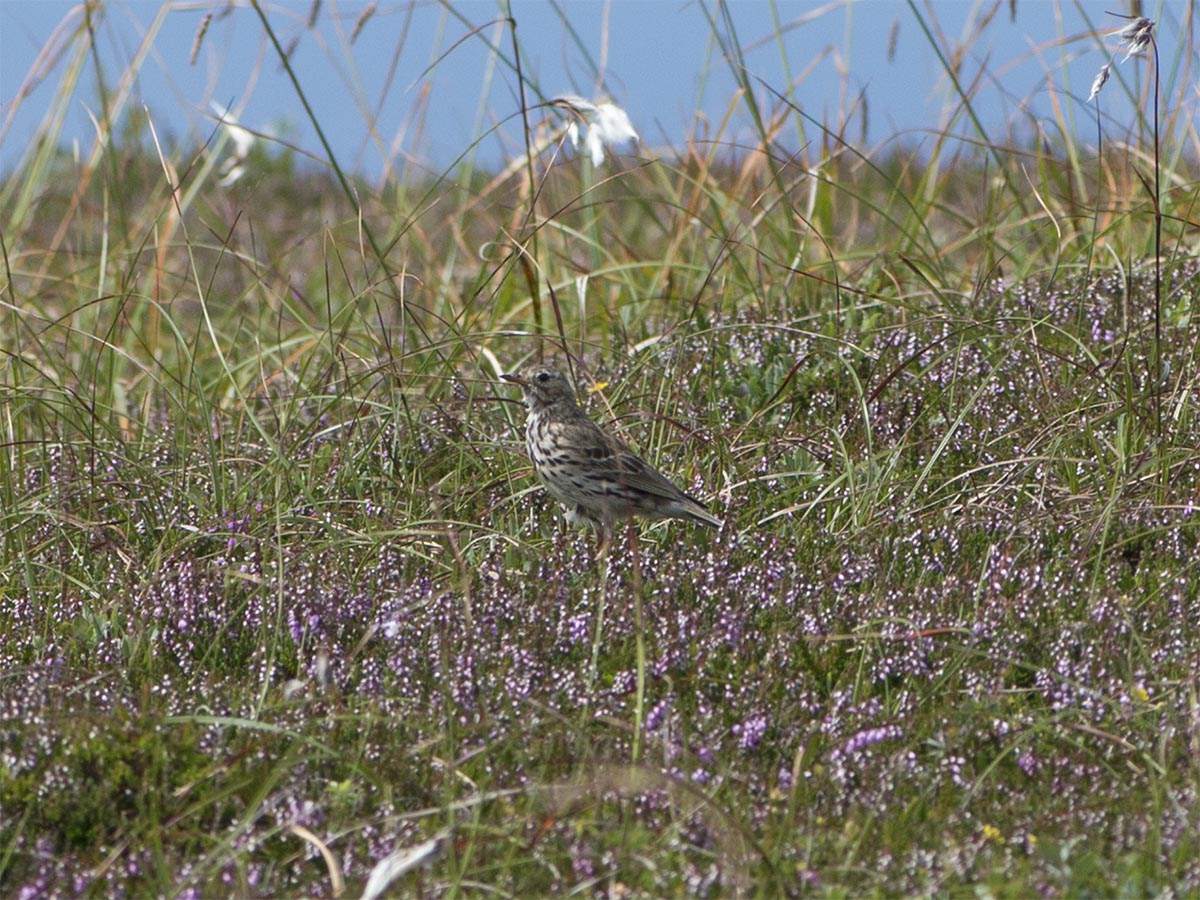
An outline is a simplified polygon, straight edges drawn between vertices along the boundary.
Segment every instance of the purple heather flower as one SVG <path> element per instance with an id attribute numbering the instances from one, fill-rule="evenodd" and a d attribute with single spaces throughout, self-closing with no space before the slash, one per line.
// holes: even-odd
<path id="1" fill-rule="evenodd" d="M 853 735 L 833 754 L 834 758 L 839 758 L 854 755 L 877 743 L 887 740 L 897 739 L 902 736 L 901 730 L 896 726 L 884 726 L 860 730 Z"/>
<path id="2" fill-rule="evenodd" d="M 793 773 L 791 768 L 785 765 L 779 767 L 777 778 L 777 787 L 782 792 L 786 792 L 790 791 L 793 785 Z"/>
<path id="3" fill-rule="evenodd" d="M 1020 754 L 1017 761 L 1019 767 L 1026 775 L 1031 777 L 1037 772 L 1039 765 L 1035 756 L 1030 751 L 1025 751 Z"/>
<path id="4" fill-rule="evenodd" d="M 664 721 L 667 712 L 671 706 L 671 698 L 669 695 L 653 706 L 647 715 L 645 722 L 645 730 L 649 732 L 657 731 Z"/>
<path id="5" fill-rule="evenodd" d="M 596 871 L 594 862 L 581 846 L 576 845 L 572 847 L 572 872 L 576 879 L 580 881 L 589 880 L 595 877 Z"/>
<path id="6" fill-rule="evenodd" d="M 567 618 L 567 630 L 568 642 L 572 645 L 577 645 L 584 642 L 588 639 L 588 634 L 589 616 L 586 614 L 577 614 Z"/>
<path id="7" fill-rule="evenodd" d="M 738 738 L 739 747 L 743 750 L 751 750 L 755 749 L 767 731 L 768 725 L 768 720 L 766 716 L 759 715 L 753 717 L 738 725 L 733 726 L 733 732 Z"/>

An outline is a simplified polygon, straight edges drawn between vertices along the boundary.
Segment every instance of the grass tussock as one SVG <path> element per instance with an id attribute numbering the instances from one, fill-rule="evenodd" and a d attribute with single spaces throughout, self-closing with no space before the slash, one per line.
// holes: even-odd
<path id="1" fill-rule="evenodd" d="M 1135 122 L 1112 122 L 1098 98 L 1062 94 L 1059 119 L 1035 139 L 987 134 L 975 113 L 977 85 L 926 12 L 912 13 L 958 91 L 932 144 L 856 144 L 852 122 L 815 122 L 784 87 L 748 83 L 704 137 L 591 162 L 567 143 L 565 114 L 526 79 L 515 40 L 496 51 L 522 87 L 522 146 L 495 172 L 462 159 L 438 174 L 391 170 L 379 184 L 260 135 L 231 172 L 235 133 L 220 125 L 202 142 L 170 141 L 125 104 L 141 56 L 103 93 L 105 140 L 77 155 L 56 147 L 56 116 L 103 32 L 81 28 L 62 45 L 67 72 L 41 142 L 0 185 L 3 247 L 0 319 L 0 892 L 7 896 L 334 896 L 378 889 L 399 896 L 564 896 L 1152 895 L 1200 892 L 1196 831 L 1200 636 L 1197 486 L 1195 173 L 1191 30 L 1153 35 L 1104 87 L 1134 100 Z M 570 363 L 589 411 L 712 507 L 727 524 L 713 535 L 673 523 L 629 528 L 600 559 L 591 536 L 567 529 L 524 458 L 517 395 L 497 377 L 541 356 Z M 721 6 L 711 16 L 714 53 L 743 77 L 740 40 Z M 738 121 L 752 122 L 756 141 L 732 137 Z"/>

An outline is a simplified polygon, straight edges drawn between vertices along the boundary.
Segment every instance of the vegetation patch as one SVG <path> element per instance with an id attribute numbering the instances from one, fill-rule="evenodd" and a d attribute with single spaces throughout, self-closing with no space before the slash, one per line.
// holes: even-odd
<path id="1" fill-rule="evenodd" d="M 1158 33 L 1137 19 L 1118 36 L 1147 80 L 1130 133 L 1039 141 L 946 132 L 946 165 L 897 141 L 866 149 L 805 117 L 789 90 L 773 94 L 752 142 L 723 131 L 650 154 L 597 104 L 571 97 L 523 107 L 532 124 L 507 171 L 453 170 L 375 184 L 334 165 L 312 166 L 261 135 L 234 178 L 224 144 L 157 148 L 137 117 L 92 156 L 35 152 L 0 184 L 4 245 L 0 357 L 0 894 L 7 896 L 465 896 L 1184 895 L 1200 891 L 1196 751 L 1200 636 L 1196 359 L 1200 269 L 1189 255 L 1196 198 L 1190 80 L 1159 84 Z M 520 391 L 499 377 L 544 360 L 569 372 L 585 411 L 723 520 L 720 527 L 620 521 L 607 545 L 568 525 L 526 458 Z M 737 63 L 740 46 L 714 18 L 714 56 Z M 809 136 L 798 150 L 779 136 L 782 122 Z"/>

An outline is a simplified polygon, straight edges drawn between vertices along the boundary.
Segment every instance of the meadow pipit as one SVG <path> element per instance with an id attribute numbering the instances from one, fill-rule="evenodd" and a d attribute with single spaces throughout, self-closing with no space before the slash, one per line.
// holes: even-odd
<path id="1" fill-rule="evenodd" d="M 528 452 L 536 472 L 550 495 L 561 503 L 571 524 L 589 526 L 600 532 L 602 542 L 611 535 L 615 521 L 635 515 L 651 519 L 682 518 L 719 529 L 721 523 L 698 501 L 688 496 L 619 440 L 591 421 L 577 403 L 575 393 L 566 378 L 554 368 L 538 367 L 518 375 L 505 374 L 501 378 L 521 386 L 527 406 L 526 437 Z"/>

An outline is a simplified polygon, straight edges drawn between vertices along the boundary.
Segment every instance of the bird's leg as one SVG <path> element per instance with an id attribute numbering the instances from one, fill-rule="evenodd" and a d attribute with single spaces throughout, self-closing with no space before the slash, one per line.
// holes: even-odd
<path id="1" fill-rule="evenodd" d="M 612 545 L 612 535 L 609 528 L 601 525 L 598 531 L 597 556 L 597 560 L 601 561 L 605 560 Z"/>

